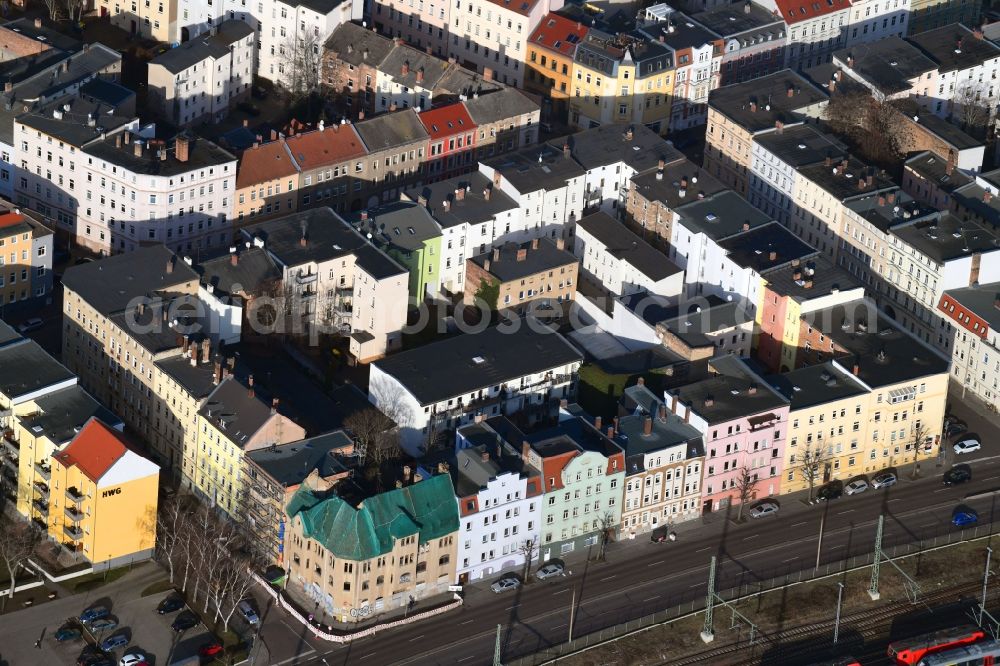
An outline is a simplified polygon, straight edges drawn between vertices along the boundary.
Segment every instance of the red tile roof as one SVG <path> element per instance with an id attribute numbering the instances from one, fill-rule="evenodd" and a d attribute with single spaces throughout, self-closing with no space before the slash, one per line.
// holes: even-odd
<path id="1" fill-rule="evenodd" d="M 286 138 L 286 142 L 294 159 L 302 171 L 306 171 L 328 165 L 335 165 L 369 153 L 352 123 L 343 125 L 335 124 L 322 130 L 318 130 Z"/>
<path id="2" fill-rule="evenodd" d="M 494 4 L 505 9 L 509 10 L 524 16 L 529 16 L 532 10 L 539 0 L 489 0 Z"/>
<path id="3" fill-rule="evenodd" d="M 297 173 L 297 167 L 291 159 L 287 150 L 284 140 L 280 139 L 247 149 L 243 154 L 240 160 L 237 174 L 236 189 L 240 189 L 262 183 L 289 176 Z"/>
<path id="4" fill-rule="evenodd" d="M 419 119 L 432 139 L 436 139 L 462 133 L 473 129 L 477 127 L 462 102 L 452 104 L 439 107 L 418 114 Z"/>
<path id="5" fill-rule="evenodd" d="M 65 449 L 52 455 L 56 460 L 65 467 L 77 466 L 83 474 L 96 483 L 127 451 L 119 433 L 95 418 L 91 418 Z"/>
<path id="6" fill-rule="evenodd" d="M 0 228 L 11 226 L 24 222 L 24 217 L 20 214 L 9 211 L 3 214 L 0 214 Z"/>
<path id="7" fill-rule="evenodd" d="M 785 21 L 791 25 L 840 11 L 851 7 L 851 0 L 776 0 L 777 7 Z"/>
<path id="8" fill-rule="evenodd" d="M 576 44 L 583 40 L 590 29 L 581 23 L 555 13 L 548 13 L 541 21 L 535 31 L 530 37 L 529 42 L 547 50 L 570 56 L 575 52 Z"/>

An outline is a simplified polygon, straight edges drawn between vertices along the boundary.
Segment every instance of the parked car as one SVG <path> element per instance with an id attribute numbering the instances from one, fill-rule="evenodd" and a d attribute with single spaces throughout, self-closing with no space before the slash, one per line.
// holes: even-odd
<path id="1" fill-rule="evenodd" d="M 118 620 L 112 617 L 104 617 L 88 623 L 89 629 L 94 632 L 101 632 L 113 630 L 118 626 Z"/>
<path id="2" fill-rule="evenodd" d="M 219 655 L 224 649 L 223 645 L 217 641 L 213 641 L 202 645 L 199 649 L 199 655 L 202 657 L 213 657 Z"/>
<path id="3" fill-rule="evenodd" d="M 764 502 L 753 508 L 749 513 L 750 517 L 756 519 L 777 513 L 779 509 L 778 505 L 772 502 Z"/>
<path id="4" fill-rule="evenodd" d="M 249 102 L 244 101 L 237 104 L 237 109 L 251 116 L 255 117 L 260 115 L 260 110 L 256 105 Z"/>
<path id="5" fill-rule="evenodd" d="M 109 663 L 114 666 L 114 662 L 96 645 L 87 645 L 81 652 L 76 661 L 77 666 L 92 666 L 103 665 Z"/>
<path id="6" fill-rule="evenodd" d="M 841 497 L 844 485 L 841 481 L 831 481 L 831 482 L 821 487 L 818 491 L 816 495 L 818 499 L 827 501 Z"/>
<path id="7" fill-rule="evenodd" d="M 977 451 L 981 449 L 981 443 L 975 439 L 964 439 L 954 444 L 953 447 L 955 454 L 963 454 Z"/>
<path id="8" fill-rule="evenodd" d="M 158 614 L 169 614 L 177 611 L 181 609 L 185 606 L 184 600 L 178 595 L 170 595 L 162 600 L 155 609 Z"/>
<path id="9" fill-rule="evenodd" d="M 64 626 L 55 632 L 54 637 L 56 641 L 61 642 L 78 639 L 82 636 L 82 632 L 79 627 L 71 626 Z"/>
<path id="10" fill-rule="evenodd" d="M 129 644 L 129 636 L 124 632 L 119 632 L 108 637 L 103 640 L 100 645 L 102 649 L 107 652 L 110 652 L 116 649 L 124 647 Z"/>
<path id="11" fill-rule="evenodd" d="M 148 666 L 148 663 L 144 654 L 137 652 L 129 652 L 122 657 L 119 662 L 119 666 Z"/>
<path id="12" fill-rule="evenodd" d="M 972 525 L 978 522 L 978 516 L 976 512 L 972 510 L 961 510 L 954 513 L 952 520 L 953 526 L 962 527 Z"/>
<path id="13" fill-rule="evenodd" d="M 78 620 L 82 623 L 90 623 L 96 620 L 108 617 L 110 614 L 110 609 L 105 606 L 94 606 L 84 610 L 80 615 Z"/>
<path id="14" fill-rule="evenodd" d="M 886 473 L 882 473 L 874 477 L 872 481 L 872 488 L 877 489 L 886 488 L 895 485 L 897 481 L 896 475 L 887 471 Z"/>
<path id="15" fill-rule="evenodd" d="M 561 564 L 555 563 L 550 563 L 536 570 L 535 575 L 537 579 L 542 580 L 561 575 L 564 573 L 564 568 Z"/>
<path id="16" fill-rule="evenodd" d="M 847 484 L 844 490 L 845 494 L 849 496 L 862 493 L 870 487 L 867 481 L 863 479 L 858 479 Z"/>
<path id="17" fill-rule="evenodd" d="M 654 543 L 663 543 L 669 541 L 676 541 L 676 533 L 670 532 L 666 528 L 662 529 L 657 529 L 652 532 L 649 539 Z"/>
<path id="18" fill-rule="evenodd" d="M 251 625 L 257 625 L 259 622 L 259 617 L 251 602 L 248 600 L 241 600 L 237 607 L 239 612 L 246 621 Z"/>
<path id="19" fill-rule="evenodd" d="M 517 578 L 511 577 L 506 577 L 498 580 L 492 584 L 490 589 L 495 593 L 500 593 L 509 590 L 517 589 L 521 584 Z"/>
<path id="20" fill-rule="evenodd" d="M 943 483 L 946 485 L 955 485 L 964 483 L 970 481 L 972 477 L 971 469 L 966 466 L 956 466 L 947 471 L 943 477 Z"/>
<path id="21" fill-rule="evenodd" d="M 179 633 L 195 627 L 199 624 L 199 619 L 191 610 L 186 610 L 178 614 L 171 626 L 173 631 Z"/>
<path id="22" fill-rule="evenodd" d="M 967 424 L 957 420 L 946 423 L 944 430 L 944 434 L 949 437 L 957 435 L 967 431 Z"/>
<path id="23" fill-rule="evenodd" d="M 19 333 L 24 334 L 39 329 L 44 325 L 44 320 L 34 317 L 28 319 L 16 327 Z"/>

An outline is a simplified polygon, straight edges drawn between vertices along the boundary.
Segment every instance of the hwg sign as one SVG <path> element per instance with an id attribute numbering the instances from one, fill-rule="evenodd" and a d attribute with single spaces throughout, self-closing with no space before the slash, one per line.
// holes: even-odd
<path id="1" fill-rule="evenodd" d="M 121 494 L 121 488 L 115 488 L 113 489 L 106 490 L 101 493 L 104 498 L 113 496 Z"/>

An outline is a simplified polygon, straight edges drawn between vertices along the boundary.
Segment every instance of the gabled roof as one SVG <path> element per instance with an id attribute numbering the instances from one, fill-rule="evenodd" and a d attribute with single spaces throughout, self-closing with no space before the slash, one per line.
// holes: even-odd
<path id="1" fill-rule="evenodd" d="M 395 540 L 417 535 L 420 544 L 456 532 L 459 528 L 458 510 L 450 474 L 439 474 L 414 484 L 369 497 L 355 507 L 337 495 L 324 497 L 304 486 L 300 487 L 285 510 L 290 518 L 301 517 L 304 535 L 318 542 L 335 557 L 358 561 L 367 560 L 392 551 Z"/>
<path id="2" fill-rule="evenodd" d="M 326 50 L 335 53 L 338 60 L 356 66 L 363 64 L 377 68 L 395 46 L 393 39 L 382 35 L 374 31 L 352 22 L 348 22 L 340 25 L 336 28 L 328 39 L 325 45 Z"/>
<path id="3" fill-rule="evenodd" d="M 653 281 L 660 281 L 683 270 L 662 253 L 605 212 L 598 211 L 580 219 L 577 225 L 605 246 L 607 252 L 615 258 L 625 261 Z"/>
<path id="4" fill-rule="evenodd" d="M 589 28 L 581 22 L 570 19 L 554 12 L 550 13 L 544 16 L 529 39 L 529 43 L 545 50 L 567 56 L 572 57 L 577 44 L 586 36 Z"/>
<path id="5" fill-rule="evenodd" d="M 301 172 L 325 166 L 337 164 L 366 155 L 367 151 L 354 125 L 347 123 L 324 128 L 286 138 L 285 142 L 289 152 Z"/>
<path id="6" fill-rule="evenodd" d="M 100 487 L 117 484 L 159 473 L 158 466 L 129 450 L 126 446 L 119 433 L 96 418 L 90 418 L 66 448 L 53 454 L 53 458 L 65 467 L 76 467 L 88 478 Z"/>
<path id="7" fill-rule="evenodd" d="M 236 183 L 236 189 L 241 189 L 261 183 L 293 175 L 299 172 L 298 166 L 292 158 L 284 138 L 274 141 L 254 146 L 243 153 L 239 162 Z"/>
<path id="8" fill-rule="evenodd" d="M 955 23 L 913 35 L 907 38 L 937 63 L 939 73 L 968 69 L 982 64 L 988 60 L 1000 58 L 1000 47 L 990 41 L 978 38 L 969 28 L 959 23 Z"/>
<path id="9" fill-rule="evenodd" d="M 847 10 L 851 7 L 851 2 L 847 0 L 775 0 L 775 4 L 788 25 L 792 25 L 814 19 L 840 11 Z"/>
<path id="10" fill-rule="evenodd" d="M 424 111 L 417 115 L 432 139 L 439 139 L 474 130 L 477 126 L 462 103 L 455 103 Z"/>
<path id="11" fill-rule="evenodd" d="M 209 396 L 198 413 L 240 448 L 270 420 L 272 413 L 271 406 L 265 403 L 249 386 L 245 386 L 236 377 L 230 376 L 218 384 L 216 389 Z"/>
<path id="12" fill-rule="evenodd" d="M 515 118 L 521 115 L 529 114 L 539 111 L 539 106 L 516 88 L 503 88 L 505 89 L 485 94 L 481 94 L 463 102 L 470 116 L 477 125 L 482 125 Z"/>
<path id="13" fill-rule="evenodd" d="M 354 127 L 370 153 L 405 145 L 415 142 L 428 140 L 428 135 L 415 110 L 411 108 L 400 111 L 384 114 L 358 122 Z"/>

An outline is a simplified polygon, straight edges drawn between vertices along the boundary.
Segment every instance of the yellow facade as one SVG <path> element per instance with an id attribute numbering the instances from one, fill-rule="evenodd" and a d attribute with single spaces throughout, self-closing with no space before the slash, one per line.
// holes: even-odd
<path id="1" fill-rule="evenodd" d="M 615 97 L 615 89 L 616 79 L 608 76 L 596 69 L 592 69 L 581 63 L 575 62 L 572 76 L 573 94 L 569 104 L 569 126 L 587 129 L 591 127 L 591 123 L 598 125 L 609 123 L 613 121 L 611 102 Z"/>
<path id="2" fill-rule="evenodd" d="M 796 409 L 794 396 L 789 418 L 788 445 L 785 449 L 783 492 L 789 493 L 809 489 L 807 474 L 803 474 L 803 464 L 820 451 L 820 468 L 814 482 L 816 488 L 830 480 L 848 481 L 860 475 L 872 475 L 884 470 L 937 458 L 947 398 L 948 374 L 942 373 L 860 392 L 846 397 Z M 913 446 L 915 428 L 917 424 L 924 428 L 927 440 L 923 446 Z M 829 374 L 841 381 L 851 370 L 830 364 L 815 367 L 838 367 Z M 796 377 L 795 371 L 786 377 Z M 902 394 L 913 397 L 898 398 Z"/>

